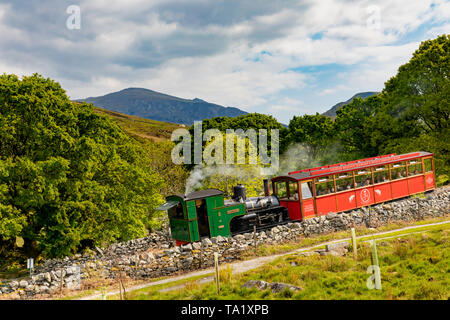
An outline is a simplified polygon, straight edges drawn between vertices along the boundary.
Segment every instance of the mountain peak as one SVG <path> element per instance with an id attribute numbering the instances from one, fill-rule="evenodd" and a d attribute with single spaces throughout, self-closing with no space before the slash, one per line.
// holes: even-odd
<path id="1" fill-rule="evenodd" d="M 345 102 L 340 102 L 336 104 L 327 111 L 321 114 L 323 115 L 331 117 L 336 117 L 337 115 L 337 110 L 350 103 L 356 98 L 360 98 L 365 99 L 370 96 L 376 95 L 380 93 L 381 92 L 372 91 L 368 91 L 370 92 L 363 92 L 357 93 Z"/>
<path id="2" fill-rule="evenodd" d="M 231 108 L 207 102 L 199 98 L 196 98 L 192 100 L 180 98 L 144 88 L 129 87 L 122 90 L 97 97 L 92 97 L 76 100 L 77 101 L 91 103 L 98 107 L 130 115 L 161 121 L 190 125 L 195 121 L 221 116 L 234 117 L 248 113 L 237 108 Z"/>

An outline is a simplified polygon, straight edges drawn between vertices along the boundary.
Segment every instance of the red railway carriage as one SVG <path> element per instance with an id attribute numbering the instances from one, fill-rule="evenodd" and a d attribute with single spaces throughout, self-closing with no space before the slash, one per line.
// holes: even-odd
<path id="1" fill-rule="evenodd" d="M 421 151 L 400 155 L 392 154 L 319 167 L 291 172 L 287 175 L 272 178 L 272 192 L 280 199 L 280 205 L 288 208 L 290 220 L 300 220 L 322 215 L 332 212 L 343 212 L 357 208 L 387 201 L 434 189 L 436 187 L 435 180 L 435 173 L 433 154 Z"/>

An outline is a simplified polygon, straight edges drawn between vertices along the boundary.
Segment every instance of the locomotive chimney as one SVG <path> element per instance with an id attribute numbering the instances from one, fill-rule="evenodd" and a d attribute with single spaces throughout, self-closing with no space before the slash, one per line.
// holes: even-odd
<path id="1" fill-rule="evenodd" d="M 269 183 L 268 179 L 264 179 L 263 181 L 264 187 L 264 193 L 266 197 L 270 195 L 269 187 Z"/>
<path id="2" fill-rule="evenodd" d="M 245 201 L 246 199 L 246 190 L 244 185 L 239 184 L 233 187 L 233 199 L 236 201 L 240 201 L 242 198 L 242 201 Z"/>

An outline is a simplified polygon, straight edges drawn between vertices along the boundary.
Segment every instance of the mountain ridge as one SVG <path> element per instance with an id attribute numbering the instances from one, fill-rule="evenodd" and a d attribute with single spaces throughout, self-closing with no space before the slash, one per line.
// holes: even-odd
<path id="1" fill-rule="evenodd" d="M 199 98 L 195 98 L 191 100 L 178 97 L 143 88 L 131 87 L 97 97 L 90 97 L 74 100 L 77 102 L 84 102 L 91 103 L 98 107 L 122 113 L 160 121 L 190 125 L 195 121 L 221 116 L 234 117 L 248 113 L 238 108 L 232 107 L 226 107 L 216 104 L 208 102 Z"/>

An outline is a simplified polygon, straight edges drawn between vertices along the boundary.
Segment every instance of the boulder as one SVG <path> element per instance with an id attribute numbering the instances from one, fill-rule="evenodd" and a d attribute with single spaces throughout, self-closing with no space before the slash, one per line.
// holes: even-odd
<path id="1" fill-rule="evenodd" d="M 242 286 L 242 288 L 256 288 L 260 290 L 265 290 L 269 285 L 269 283 L 265 281 L 261 280 L 252 280 L 245 282 Z"/>
<path id="2" fill-rule="evenodd" d="M 286 289 L 290 290 L 291 291 L 299 291 L 304 290 L 300 287 L 298 287 L 293 285 L 282 283 L 273 283 L 269 285 L 273 293 L 277 293 L 281 292 Z"/>
<path id="3" fill-rule="evenodd" d="M 328 244 L 326 246 L 326 251 L 330 251 L 342 248 L 344 248 L 348 249 L 349 247 L 349 242 L 347 241 L 342 241 L 344 242 L 339 242 Z"/>
<path id="4" fill-rule="evenodd" d="M 265 281 L 261 280 L 252 280 L 248 281 L 241 286 L 244 288 L 256 288 L 259 290 L 265 290 L 269 287 L 273 293 L 277 293 L 281 292 L 286 289 L 288 289 L 292 291 L 297 291 L 304 290 L 301 288 L 293 285 L 282 283 L 269 283 Z"/>

